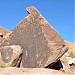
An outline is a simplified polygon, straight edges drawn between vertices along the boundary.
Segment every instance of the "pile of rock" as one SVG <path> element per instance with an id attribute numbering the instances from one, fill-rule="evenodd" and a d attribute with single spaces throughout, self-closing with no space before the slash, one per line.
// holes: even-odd
<path id="1" fill-rule="evenodd" d="M 29 15 L 20 22 L 19 23 L 11 32 L 10 30 L 10 33 L 5 36 L 3 40 L 0 44 L 0 66 L 3 67 L 11 67 L 9 66 L 13 67 L 26 68 L 43 68 L 48 67 L 53 68 L 53 66 L 55 63 L 60 65 L 59 61 L 61 62 L 63 61 L 59 60 L 62 56 L 68 49 L 68 48 L 61 36 L 57 33 L 57 32 L 46 20 L 39 12 L 35 7 L 31 6 L 26 9 L 29 14 Z M 2 36 L 3 35 L 3 31 L 0 35 Z M 57 64 L 56 68 L 58 66 Z"/>

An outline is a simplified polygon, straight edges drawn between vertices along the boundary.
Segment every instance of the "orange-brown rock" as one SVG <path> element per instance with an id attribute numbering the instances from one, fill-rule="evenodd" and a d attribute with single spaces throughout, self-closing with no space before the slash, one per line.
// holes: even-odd
<path id="1" fill-rule="evenodd" d="M 10 33 L 10 30 L 8 30 L 0 26 L 0 44 L 1 44 L 7 34 Z"/>
<path id="2" fill-rule="evenodd" d="M 29 7 L 26 9 L 29 14 L 26 18 L 25 18 L 14 28 L 12 32 L 1 45 L 2 46 L 15 45 L 20 45 L 23 50 L 22 62 L 22 66 L 25 67 L 32 68 L 36 67 L 34 68 L 39 67 L 44 67 L 52 63 L 57 61 L 68 49 L 64 41 L 60 35 L 58 33 L 46 20 L 39 12 L 35 7 L 31 6 L 32 7 Z"/>
<path id="3" fill-rule="evenodd" d="M 10 30 L 8 30 L 0 26 L 0 37 L 5 37 L 9 32 L 10 34 Z"/>

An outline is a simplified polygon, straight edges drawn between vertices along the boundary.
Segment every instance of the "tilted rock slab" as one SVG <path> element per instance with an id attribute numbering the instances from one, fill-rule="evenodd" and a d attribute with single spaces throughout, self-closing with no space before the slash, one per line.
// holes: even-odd
<path id="1" fill-rule="evenodd" d="M 29 15 L 25 18 L 14 28 L 12 32 L 7 39 L 3 42 L 1 46 L 16 45 L 20 45 L 23 50 L 22 62 L 22 66 L 28 68 L 33 68 L 44 67 L 58 60 L 67 50 L 68 49 L 64 41 L 61 37 L 56 31 L 44 18 L 38 11 L 35 7 L 32 6 L 27 8 L 26 9 Z"/>

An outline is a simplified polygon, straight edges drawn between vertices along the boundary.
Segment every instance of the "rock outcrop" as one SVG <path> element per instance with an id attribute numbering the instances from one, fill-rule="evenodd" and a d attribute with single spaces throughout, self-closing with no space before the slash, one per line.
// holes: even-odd
<path id="1" fill-rule="evenodd" d="M 19 46 L 23 49 L 22 62 L 22 66 L 26 68 L 37 68 L 44 67 L 52 63 L 57 61 L 68 49 L 68 48 L 61 36 L 57 33 L 57 32 L 46 20 L 39 12 L 35 7 L 32 6 L 27 8 L 26 9 L 29 15 L 20 22 L 19 23 L 12 31 L 12 33 L 8 36 L 10 37 L 7 37 L 1 45 L 1 47 L 4 46 L 17 45 L 21 45 Z"/>
<path id="2" fill-rule="evenodd" d="M 2 27 L 0 27 L 0 68 L 0 75 L 10 75 L 14 74 L 15 75 L 19 74 L 26 75 L 24 74 L 32 75 L 30 74 L 37 75 L 41 74 L 44 75 L 74 75 L 75 73 L 75 43 L 67 42 L 69 41 L 64 41 L 60 35 L 58 33 L 45 19 L 39 12 L 36 8 L 31 6 L 31 7 L 26 8 L 27 12 L 28 12 L 28 16 L 19 22 L 17 26 L 11 31 L 6 29 Z M 67 48 L 69 47 L 69 49 Z M 68 44 L 68 47 L 67 46 Z"/>
<path id="3" fill-rule="evenodd" d="M 10 34 L 10 30 L 8 30 L 0 26 L 0 37 L 5 37 L 9 32 Z"/>
<path id="4" fill-rule="evenodd" d="M 0 45 L 4 39 L 5 37 L 6 39 L 6 37 L 11 31 L 4 28 L 0 26 Z"/>

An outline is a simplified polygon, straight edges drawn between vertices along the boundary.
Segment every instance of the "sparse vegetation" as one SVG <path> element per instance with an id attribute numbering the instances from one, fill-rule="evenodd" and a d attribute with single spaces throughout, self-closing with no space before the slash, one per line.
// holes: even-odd
<path id="1" fill-rule="evenodd" d="M 74 58 L 75 58 L 75 51 L 71 50 L 69 53 L 68 51 L 69 57 Z"/>
<path id="2" fill-rule="evenodd" d="M 3 68 L 3 65 L 1 61 L 0 62 L 0 68 Z"/>

